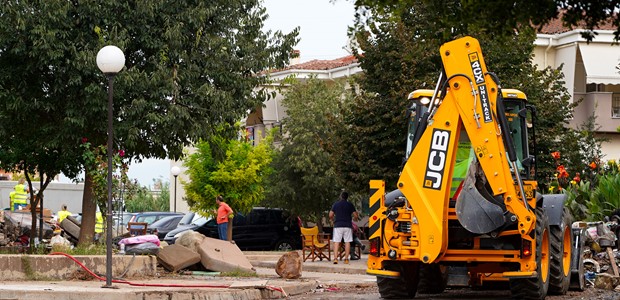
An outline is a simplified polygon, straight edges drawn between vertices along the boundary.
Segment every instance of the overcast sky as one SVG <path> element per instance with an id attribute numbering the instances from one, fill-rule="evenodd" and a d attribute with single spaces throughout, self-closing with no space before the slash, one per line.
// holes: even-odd
<path id="1" fill-rule="evenodd" d="M 327 0 L 265 0 L 264 3 L 269 17 L 265 23 L 265 29 L 274 31 L 279 30 L 285 33 L 290 33 L 295 27 L 300 26 L 300 41 L 295 49 L 300 50 L 300 58 L 301 62 L 317 59 L 322 60 L 339 58 L 350 54 L 342 48 L 347 45 L 347 27 L 353 24 L 354 10 L 352 0 L 337 0 L 334 4 Z M 168 160 L 147 159 L 143 163 L 131 165 L 128 174 L 129 178 L 137 178 L 141 185 L 152 186 L 155 179 L 161 178 L 165 181 L 169 181 L 170 164 Z M 65 178 L 61 178 L 61 182 L 70 182 Z"/>

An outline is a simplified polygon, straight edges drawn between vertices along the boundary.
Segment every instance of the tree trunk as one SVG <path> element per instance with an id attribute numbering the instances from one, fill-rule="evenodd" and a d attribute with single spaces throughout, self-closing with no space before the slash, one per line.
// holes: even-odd
<path id="1" fill-rule="evenodd" d="M 30 249 L 34 249 L 35 243 L 35 239 L 38 235 L 37 216 L 36 206 L 38 205 L 38 197 L 34 197 L 32 191 L 30 191 L 30 209 L 32 221 L 31 224 L 30 237 L 29 241 Z"/>
<path id="2" fill-rule="evenodd" d="M 82 216 L 80 232 L 79 241 L 79 245 L 87 245 L 93 242 L 96 217 L 95 219 L 96 209 L 97 205 L 93 199 L 93 195 L 92 186 L 93 185 L 92 178 L 88 173 L 88 169 L 85 172 L 85 178 L 83 195 L 82 206 Z M 71 211 L 71 207 L 67 210 Z"/>

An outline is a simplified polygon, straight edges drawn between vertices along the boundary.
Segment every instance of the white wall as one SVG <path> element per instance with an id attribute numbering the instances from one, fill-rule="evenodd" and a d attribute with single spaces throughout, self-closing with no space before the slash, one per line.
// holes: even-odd
<path id="1" fill-rule="evenodd" d="M 68 210 L 73 213 L 82 213 L 83 183 L 76 184 L 74 183 L 63 183 L 51 182 L 43 193 L 44 197 L 43 204 L 44 208 L 48 208 L 55 214 L 60 208 L 62 204 L 67 204 Z M 14 186 L 18 183 L 15 181 L 0 181 L 0 208 L 4 208 L 9 207 L 10 204 L 9 193 L 14 190 Z M 39 182 L 33 182 L 33 186 L 36 190 L 39 186 Z"/>

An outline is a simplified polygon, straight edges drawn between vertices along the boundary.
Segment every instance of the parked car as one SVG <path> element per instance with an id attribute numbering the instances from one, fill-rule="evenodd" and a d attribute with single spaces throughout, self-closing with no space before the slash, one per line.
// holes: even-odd
<path id="1" fill-rule="evenodd" d="M 149 225 L 158 220 L 163 218 L 167 216 L 175 215 L 179 215 L 181 216 L 185 215 L 183 213 L 171 212 L 139 212 L 141 213 L 137 213 L 131 218 L 130 222 L 143 222 L 149 224 Z"/>
<path id="2" fill-rule="evenodd" d="M 267 208 L 254 208 L 251 212 L 246 215 L 237 213 L 233 219 L 233 239 L 239 248 L 243 250 L 276 250 L 285 251 L 301 248 L 301 242 L 300 219 L 281 209 Z M 168 233 L 168 235 L 163 239 L 171 245 L 184 231 L 191 230 L 196 231 L 208 237 L 218 238 L 216 219 L 202 219 L 198 222 L 194 222 L 191 227 L 179 228 Z"/>
<path id="3" fill-rule="evenodd" d="M 167 216 L 156 221 L 149 225 L 147 229 L 147 234 L 153 234 L 157 235 L 160 240 L 163 240 L 167 233 L 177 228 L 177 226 L 182 218 L 186 217 L 182 215 L 170 215 L 172 216 Z"/>
<path id="4" fill-rule="evenodd" d="M 199 217 L 201 216 L 193 212 L 189 212 L 187 213 L 186 213 L 180 221 L 179 220 L 178 226 L 188 225 L 192 223 L 193 221 Z"/>
<path id="5" fill-rule="evenodd" d="M 164 241 L 171 245 L 172 244 L 174 244 L 176 240 L 181 234 L 191 230 L 195 230 L 200 227 L 204 226 L 210 218 L 200 216 L 189 224 L 183 225 L 178 225 L 177 228 L 168 232 L 164 238 Z"/>

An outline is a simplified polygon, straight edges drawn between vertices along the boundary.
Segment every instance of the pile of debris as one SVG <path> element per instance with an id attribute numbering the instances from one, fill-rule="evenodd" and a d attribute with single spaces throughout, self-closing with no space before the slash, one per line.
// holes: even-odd
<path id="1" fill-rule="evenodd" d="M 583 254 L 583 260 L 585 279 L 588 285 L 603 289 L 620 291 L 620 278 L 619 269 L 620 253 L 618 247 L 619 243 L 616 231 L 617 232 L 620 226 L 615 218 L 613 221 L 603 222 L 575 222 L 572 227 L 577 227 L 586 228 L 585 233 L 585 242 Z"/>
<path id="2" fill-rule="evenodd" d="M 0 247 L 14 247 L 18 249 L 18 251 L 29 246 L 29 240 L 31 231 L 32 219 L 31 211 L 26 210 L 14 211 L 16 212 L 8 211 L 0 211 Z M 47 239 L 51 238 L 53 231 L 51 224 L 45 222 L 43 224 L 43 239 Z M 35 236 L 39 235 L 38 228 Z"/>

